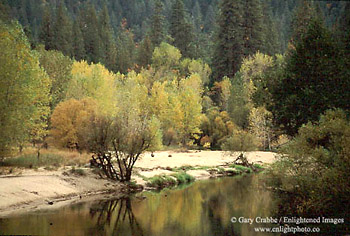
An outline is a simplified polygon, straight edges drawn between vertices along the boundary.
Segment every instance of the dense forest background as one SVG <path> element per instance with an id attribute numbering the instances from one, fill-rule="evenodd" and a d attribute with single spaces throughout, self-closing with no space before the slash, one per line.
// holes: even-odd
<path id="1" fill-rule="evenodd" d="M 125 72 L 136 65 L 145 66 L 147 59 L 138 57 L 138 51 L 150 39 L 154 44 L 154 30 L 160 30 L 164 40 L 181 49 L 173 32 L 178 27 L 186 27 L 181 20 L 177 22 L 172 17 L 174 0 L 161 0 L 162 6 L 157 8 L 157 0 L 133 0 L 129 1 L 123 0 L 64 0 L 1 0 L 9 15 L 21 23 L 33 47 L 41 43 L 46 45 L 46 49 L 56 49 L 61 51 L 66 55 L 94 62 L 101 62 L 114 71 Z M 276 53 L 284 53 L 292 34 L 291 25 L 299 0 L 280 1 L 276 0 L 254 1 L 251 6 L 245 5 L 240 13 L 242 18 L 251 18 L 256 27 L 261 27 L 260 32 L 264 45 L 261 45 L 260 51 L 272 55 Z M 218 27 L 217 16 L 219 9 L 219 0 L 183 0 L 184 6 L 183 13 L 188 29 L 187 37 L 180 39 L 190 41 L 191 48 L 186 48 L 189 57 L 196 58 L 201 58 L 207 63 L 211 63 L 215 39 L 214 35 Z M 330 28 L 337 26 L 339 18 L 344 11 L 345 1 L 321 1 L 317 3 L 325 18 L 326 25 Z M 114 52 L 117 56 L 116 63 L 107 62 L 103 55 Z M 106 45 L 111 43 L 117 45 L 118 50 L 109 49 L 114 45 Z M 119 56 L 123 54 L 123 60 Z M 60 34 L 59 38 L 54 36 Z"/>

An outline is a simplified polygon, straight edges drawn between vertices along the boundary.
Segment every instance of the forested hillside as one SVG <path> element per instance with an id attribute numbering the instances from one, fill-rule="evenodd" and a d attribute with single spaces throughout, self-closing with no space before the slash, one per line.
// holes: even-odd
<path id="1" fill-rule="evenodd" d="M 160 30 L 164 41 L 175 44 L 186 57 L 201 58 L 209 64 L 212 60 L 215 49 L 213 37 L 220 23 L 217 19 L 220 0 L 183 0 L 183 7 L 179 5 L 173 6 L 174 0 L 148 0 L 126 1 L 122 0 L 112 1 L 93 0 L 89 1 L 76 0 L 72 1 L 56 0 L 1 0 L 4 11 L 8 13 L 11 18 L 17 19 L 22 25 L 32 45 L 45 44 L 46 49 L 56 49 L 61 51 L 66 55 L 79 59 L 83 59 L 94 62 L 101 62 L 114 71 L 126 72 L 130 68 L 145 66 L 148 60 L 139 55 L 139 50 L 145 52 L 149 39 L 154 43 L 155 30 Z M 251 41 L 255 46 L 252 50 L 259 49 L 263 52 L 272 55 L 276 53 L 283 53 L 291 36 L 291 24 L 298 0 L 279 1 L 275 0 L 267 1 L 242 1 L 241 9 L 236 14 L 246 20 L 245 24 L 253 23 L 260 34 L 258 42 Z M 333 27 L 338 20 L 344 7 L 344 2 L 338 1 L 322 1 L 318 3 L 326 19 L 327 27 Z M 177 35 L 173 32 L 186 32 L 182 35 Z M 184 19 L 174 19 L 173 14 Z M 182 12 L 180 16 L 176 11 Z M 119 59 L 122 54 L 124 59 Z M 120 48 L 117 51 L 114 47 Z"/>

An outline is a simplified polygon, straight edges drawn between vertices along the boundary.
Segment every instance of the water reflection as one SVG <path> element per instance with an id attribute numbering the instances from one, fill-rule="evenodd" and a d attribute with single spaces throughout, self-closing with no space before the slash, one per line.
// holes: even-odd
<path id="1" fill-rule="evenodd" d="M 94 227 L 89 231 L 90 235 L 144 235 L 141 227 L 138 223 L 133 213 L 131 205 L 131 199 L 128 197 L 110 201 L 102 201 L 95 205 L 90 208 L 90 216 L 96 223 L 95 227 Z"/>
<path id="2" fill-rule="evenodd" d="M 114 200 L 102 201 L 64 208 L 54 212 L 43 212 L 0 220 L 0 234 L 26 234 L 49 235 L 156 235 L 190 236 L 195 235 L 263 235 L 255 232 L 253 227 L 266 225 L 233 223 L 229 220 L 233 217 L 242 217 L 251 218 L 272 216 L 276 205 L 271 193 L 264 188 L 261 174 L 234 178 L 225 178 L 195 182 L 191 186 L 180 189 L 163 191 L 159 193 L 147 192 L 141 195 Z"/>

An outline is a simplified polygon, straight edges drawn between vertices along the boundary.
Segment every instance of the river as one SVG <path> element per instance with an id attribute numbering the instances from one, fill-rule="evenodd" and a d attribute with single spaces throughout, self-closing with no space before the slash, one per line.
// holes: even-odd
<path id="1" fill-rule="evenodd" d="M 0 219 L 0 235 L 119 235 L 124 236 L 133 235 L 158 236 L 156 235 L 185 236 L 199 235 L 203 236 L 236 235 L 272 235 L 256 232 L 256 227 L 270 227 L 270 224 L 257 222 L 272 216 L 276 210 L 277 202 L 272 193 L 264 187 L 263 174 L 248 175 L 205 180 L 194 182 L 193 184 L 159 192 L 145 192 L 121 199 L 93 201 L 64 207 L 57 210 L 33 212 L 13 217 Z"/>

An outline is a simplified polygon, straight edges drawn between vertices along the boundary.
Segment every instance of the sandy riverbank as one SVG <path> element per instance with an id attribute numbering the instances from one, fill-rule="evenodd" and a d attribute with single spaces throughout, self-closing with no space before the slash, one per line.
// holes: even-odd
<path id="1" fill-rule="evenodd" d="M 20 173 L 4 176 L 0 176 L 0 217 L 15 213 L 21 213 L 26 211 L 57 207 L 75 201 L 81 201 L 90 196 L 100 197 L 100 194 L 113 191 L 113 195 L 117 196 L 122 193 L 124 188 L 122 184 L 103 179 L 93 173 L 89 168 L 84 169 L 85 175 L 81 176 L 70 173 L 66 169 L 62 169 L 55 171 L 48 171 L 41 169 L 36 171 L 32 170 L 24 170 Z M 173 172 L 165 169 L 184 166 L 222 166 L 233 162 L 235 158 L 220 151 L 191 151 L 185 152 L 163 151 L 154 153 L 154 158 L 148 152 L 137 162 L 135 166 L 138 173 L 144 176 L 149 177 L 160 174 L 172 174 Z M 275 159 L 275 154 L 270 152 L 251 152 L 246 154 L 249 162 L 264 164 L 271 164 Z M 207 178 L 211 175 L 203 170 L 191 170 L 187 172 L 192 175 L 197 179 Z M 134 175 L 136 182 L 140 184 L 145 184 L 144 180 L 138 176 Z"/>
<path id="2" fill-rule="evenodd" d="M 180 152 L 168 151 L 154 152 L 154 157 L 151 156 L 151 153 L 146 153 L 135 165 L 137 171 L 139 175 L 149 178 L 158 175 L 168 175 L 175 174 L 170 169 L 177 167 L 187 166 L 198 167 L 224 167 L 232 164 L 240 153 L 228 153 L 221 151 L 192 151 L 194 150 L 186 152 Z M 277 154 L 270 152 L 255 151 L 246 153 L 245 155 L 250 163 L 260 164 L 265 166 L 274 162 Z M 190 170 L 186 172 L 197 179 L 204 179 L 209 178 L 213 175 L 209 171 L 203 170 Z M 144 185 L 145 181 L 139 176 L 134 176 L 134 178 L 138 184 Z"/>
<path id="3" fill-rule="evenodd" d="M 47 208 L 52 208 L 61 206 L 70 202 L 78 201 L 99 194 L 104 194 L 112 191 L 121 192 L 122 184 L 103 179 L 94 174 L 88 168 L 83 171 L 87 174 L 84 176 L 80 176 L 73 174 L 66 175 L 66 170 L 53 171 L 39 170 L 36 171 L 30 170 L 24 170 L 21 174 L 5 176 L 0 176 L 0 217 L 3 216 L 15 213 L 22 213 L 31 210 L 35 210 Z"/>

